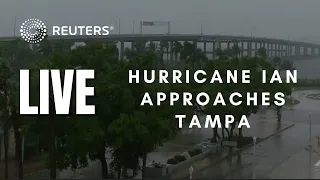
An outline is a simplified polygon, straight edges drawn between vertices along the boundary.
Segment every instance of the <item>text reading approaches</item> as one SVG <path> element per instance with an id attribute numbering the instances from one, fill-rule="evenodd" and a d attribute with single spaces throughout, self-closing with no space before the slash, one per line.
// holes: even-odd
<path id="1" fill-rule="evenodd" d="M 216 70 L 209 74 L 202 70 L 191 71 L 187 70 L 183 71 L 179 70 L 173 70 L 169 71 L 165 70 L 129 70 L 129 83 L 142 83 L 149 84 L 156 83 L 160 85 L 163 84 L 193 84 L 195 85 L 208 84 L 210 89 L 214 89 L 218 86 L 217 90 L 208 92 L 194 92 L 190 89 L 186 89 L 180 92 L 157 92 L 153 96 L 149 92 L 145 92 L 141 101 L 140 106 L 161 106 L 162 103 L 169 103 L 171 107 L 179 104 L 183 106 L 193 106 L 196 111 L 200 106 L 202 110 L 210 106 L 220 107 L 228 107 L 239 108 L 264 106 L 269 106 L 273 105 L 278 106 L 283 106 L 285 103 L 286 93 L 282 91 L 276 91 L 269 85 L 276 84 L 284 84 L 297 83 L 297 70 L 285 71 L 284 76 L 277 70 L 271 71 L 262 70 L 257 74 L 252 75 L 250 70 L 226 70 L 226 72 L 220 72 Z M 179 122 L 179 128 L 183 127 L 183 122 L 187 119 L 191 119 L 188 127 L 191 128 L 195 127 L 200 128 L 215 128 L 230 127 L 237 119 L 238 122 L 237 128 L 245 127 L 250 128 L 247 114 L 238 115 L 222 113 L 221 112 L 214 115 L 208 115 L 204 116 L 204 126 L 196 112 L 192 117 L 189 117 L 185 114 L 176 114 L 175 117 Z M 222 89 L 223 85 L 238 85 L 242 86 L 242 92 L 227 92 Z M 267 87 L 263 89 L 253 88 L 250 87 L 262 87 Z M 258 83 L 260 86 L 254 86 Z M 224 112 L 223 108 L 219 109 Z M 224 122 L 224 126 L 220 124 Z"/>

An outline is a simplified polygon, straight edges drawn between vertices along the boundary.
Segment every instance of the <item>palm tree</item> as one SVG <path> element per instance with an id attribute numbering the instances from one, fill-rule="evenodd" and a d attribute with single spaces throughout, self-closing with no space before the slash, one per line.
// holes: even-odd
<path id="1" fill-rule="evenodd" d="M 167 57 L 168 58 L 166 58 L 168 62 L 169 56 L 169 52 L 168 54 L 169 50 L 169 42 L 167 41 L 160 41 L 160 51 L 162 63 L 164 64 L 163 57 L 163 52 L 165 49 Z"/>
<path id="2" fill-rule="evenodd" d="M 203 63 L 204 65 L 208 60 L 204 52 L 200 49 L 196 47 L 196 44 L 185 41 L 183 45 L 183 49 L 182 49 L 180 58 L 188 65 L 192 65 L 190 66 L 194 69 L 199 68 L 201 68 Z"/>
<path id="3" fill-rule="evenodd" d="M 272 61 L 273 66 L 277 69 L 280 69 L 281 61 L 280 57 L 277 56 L 273 58 Z"/>
<path id="4" fill-rule="evenodd" d="M 179 52 L 180 54 L 183 48 L 183 44 L 182 46 L 181 42 L 177 41 L 175 41 L 173 45 L 173 50 L 175 57 L 175 61 L 178 61 L 178 58 Z"/>
<path id="5" fill-rule="evenodd" d="M 266 48 L 262 47 L 260 47 L 257 52 L 258 56 L 260 56 L 264 58 L 268 57 L 267 56 L 267 53 Z"/>
<path id="6" fill-rule="evenodd" d="M 3 127 L 4 141 L 4 146 L 5 166 L 5 170 L 4 175 L 5 173 L 5 179 L 8 179 L 9 173 L 8 160 L 9 162 L 8 155 L 9 144 L 8 139 L 8 132 L 10 128 L 9 116 L 10 112 L 9 105 L 9 93 L 10 89 L 9 84 L 9 80 L 12 76 L 12 69 L 11 69 L 9 64 L 6 60 L 2 59 L 0 62 L 0 92 L 1 110 L 1 117 L 2 121 L 1 123 Z"/>
<path id="7" fill-rule="evenodd" d="M 231 48 L 232 55 L 238 57 L 239 56 L 241 51 L 239 46 L 236 44 Z"/>
<path id="8" fill-rule="evenodd" d="M 156 51 L 156 44 L 152 41 L 149 42 L 149 47 L 148 45 L 147 50 L 154 51 Z"/>
<path id="9" fill-rule="evenodd" d="M 281 70 L 288 70 L 292 71 L 296 69 L 295 68 L 293 62 L 289 60 L 284 60 L 281 64 L 279 68 Z"/>

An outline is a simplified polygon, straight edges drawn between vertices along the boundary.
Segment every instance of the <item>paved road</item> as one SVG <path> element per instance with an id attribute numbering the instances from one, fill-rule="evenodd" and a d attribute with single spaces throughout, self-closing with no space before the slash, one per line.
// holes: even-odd
<path id="1" fill-rule="evenodd" d="M 319 170 L 319 166 L 316 166 L 320 159 L 320 147 L 316 138 L 312 143 L 312 149 L 310 152 L 310 148 L 306 148 L 296 154 L 288 160 L 284 162 L 280 165 L 275 168 L 273 172 L 269 175 L 270 179 L 319 179 Z"/>
<path id="2" fill-rule="evenodd" d="M 306 93 L 307 94 L 311 94 L 320 93 L 320 90 L 309 90 L 305 91 L 298 91 L 293 93 L 294 98 L 299 100 L 301 102 L 293 107 L 285 107 L 283 112 L 282 113 L 282 120 L 285 121 L 293 122 L 294 123 L 298 123 L 309 124 L 309 114 L 311 114 L 312 125 L 320 125 L 320 100 L 312 100 L 305 98 Z M 267 110 L 263 111 L 263 110 L 252 116 L 252 118 L 256 119 L 261 119 L 274 120 L 276 119 L 276 115 L 275 111 L 271 110 Z"/>
<path id="3" fill-rule="evenodd" d="M 252 178 L 253 174 L 253 167 L 254 161 L 256 165 L 255 168 L 255 178 L 267 178 L 271 171 L 276 167 L 291 157 L 296 153 L 304 149 L 308 143 L 309 139 L 309 126 L 301 124 L 298 124 L 293 127 L 260 143 L 256 147 L 256 155 L 254 159 L 253 152 L 253 148 L 247 149 L 231 157 L 233 158 L 231 164 L 229 159 L 224 160 L 221 164 L 206 168 L 199 172 L 195 172 L 194 178 L 227 178 L 225 179 L 234 178 Z M 312 136 L 320 135 L 320 126 L 312 126 Z"/>

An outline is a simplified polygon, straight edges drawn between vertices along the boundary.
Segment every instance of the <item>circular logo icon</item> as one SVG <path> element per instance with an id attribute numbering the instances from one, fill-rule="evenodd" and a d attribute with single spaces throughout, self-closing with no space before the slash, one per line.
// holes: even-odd
<path id="1" fill-rule="evenodd" d="M 26 42 L 31 43 L 38 43 L 44 39 L 47 35 L 47 31 L 46 27 L 42 21 L 38 19 L 32 18 L 31 18 L 22 23 L 20 31 L 22 37 Z"/>

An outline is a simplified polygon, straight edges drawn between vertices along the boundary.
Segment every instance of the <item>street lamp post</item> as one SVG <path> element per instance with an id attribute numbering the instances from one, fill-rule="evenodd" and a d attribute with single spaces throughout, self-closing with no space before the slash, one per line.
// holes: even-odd
<path id="1" fill-rule="evenodd" d="M 256 166 L 255 168 L 256 164 L 256 137 L 253 137 L 253 160 L 254 158 L 253 163 L 253 170 L 252 179 L 256 179 L 256 174 L 255 170 Z"/>
<path id="2" fill-rule="evenodd" d="M 16 15 L 14 18 L 14 39 L 16 36 Z"/>
<path id="3" fill-rule="evenodd" d="M 310 149 L 312 147 L 312 143 L 311 130 L 311 122 L 312 118 L 311 117 L 311 113 L 309 113 L 309 143 Z"/>
<path id="4" fill-rule="evenodd" d="M 294 88 L 292 88 L 291 98 L 292 100 L 292 104 L 294 104 L 294 98 L 293 94 L 294 92 Z"/>
<path id="5" fill-rule="evenodd" d="M 21 148 L 22 148 L 21 151 L 21 161 L 24 162 L 24 152 L 25 148 L 24 147 L 25 141 L 25 137 L 26 136 L 22 135 Z M 20 127 L 18 130 L 20 133 L 21 134 L 22 133 L 22 129 Z"/>
<path id="6" fill-rule="evenodd" d="M 201 35 L 203 35 L 203 24 L 201 24 Z"/>
<path id="7" fill-rule="evenodd" d="M 118 20 L 118 32 L 120 35 L 121 30 L 120 32 L 120 18 L 116 16 L 116 17 Z"/>

